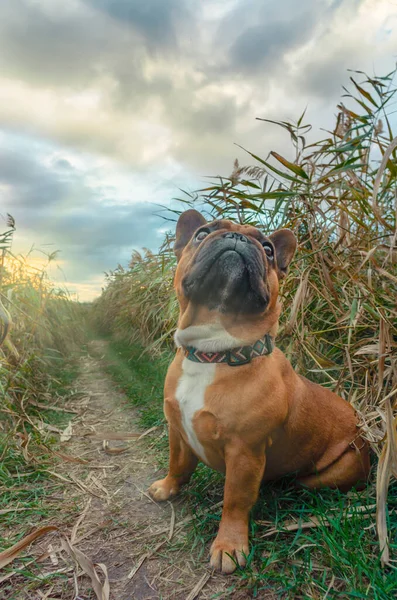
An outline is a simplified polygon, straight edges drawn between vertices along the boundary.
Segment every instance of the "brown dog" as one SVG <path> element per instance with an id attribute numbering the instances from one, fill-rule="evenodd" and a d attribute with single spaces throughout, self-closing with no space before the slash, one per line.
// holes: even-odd
<path id="1" fill-rule="evenodd" d="M 346 490 L 365 481 L 369 470 L 368 445 L 360 436 L 355 413 L 350 404 L 332 392 L 297 375 L 281 351 L 274 347 L 280 311 L 278 297 L 279 281 L 285 274 L 296 249 L 296 238 L 290 230 L 282 229 L 266 237 L 259 229 L 222 220 L 209 223 L 195 210 L 189 210 L 181 215 L 177 225 L 175 251 L 178 261 L 175 279 L 175 287 L 180 306 L 180 316 L 175 338 L 178 349 L 167 375 L 165 385 L 165 413 L 169 426 L 170 464 L 167 478 L 154 482 L 149 491 L 155 500 L 164 501 L 177 494 L 182 484 L 188 482 L 199 460 L 226 474 L 223 511 L 218 534 L 211 548 L 211 565 L 225 573 L 233 572 L 237 564 L 243 566 L 248 552 L 248 526 L 249 512 L 256 500 L 261 482 L 277 478 L 288 473 L 297 473 L 299 483 L 312 488 L 327 486 Z"/>

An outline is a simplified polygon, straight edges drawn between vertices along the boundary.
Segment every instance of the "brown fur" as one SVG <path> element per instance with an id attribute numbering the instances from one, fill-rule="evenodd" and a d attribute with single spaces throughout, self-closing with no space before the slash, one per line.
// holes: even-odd
<path id="1" fill-rule="evenodd" d="M 296 473 L 299 482 L 311 488 L 330 487 L 346 490 L 365 481 L 369 470 L 368 445 L 360 436 L 355 412 L 350 404 L 332 392 L 296 374 L 283 353 L 277 347 L 272 354 L 254 359 L 248 364 L 237 367 L 217 363 L 214 382 L 206 388 L 204 408 L 196 412 L 193 421 L 195 433 L 205 450 L 209 466 L 226 474 L 223 512 L 218 534 L 211 548 L 211 565 L 227 574 L 234 570 L 236 561 L 243 566 L 248 552 L 248 526 L 249 512 L 256 500 L 261 482 L 277 478 L 289 473 Z M 264 313 L 246 317 L 222 314 L 202 306 L 195 306 L 184 297 L 181 281 L 191 268 L 197 248 L 189 241 L 194 230 L 202 225 L 198 218 L 196 225 L 193 214 L 189 218 L 191 233 L 183 231 L 185 239 L 178 245 L 179 262 L 175 278 L 175 288 L 180 306 L 179 329 L 219 320 L 228 333 L 250 344 L 267 333 L 276 336 L 280 307 L 278 300 L 279 281 L 286 269 L 295 249 L 277 246 L 277 263 L 267 266 L 266 281 L 270 294 L 270 302 Z M 165 414 L 169 424 L 170 458 L 169 473 L 165 479 L 155 482 L 149 491 L 156 500 L 166 500 L 178 493 L 180 486 L 188 481 L 199 461 L 190 447 L 181 420 L 179 405 L 175 393 L 182 372 L 183 352 L 179 349 L 168 371 L 165 384 Z M 221 220 L 220 229 L 242 232 L 259 245 L 258 229 Z M 286 245 L 292 245 L 286 234 Z"/>

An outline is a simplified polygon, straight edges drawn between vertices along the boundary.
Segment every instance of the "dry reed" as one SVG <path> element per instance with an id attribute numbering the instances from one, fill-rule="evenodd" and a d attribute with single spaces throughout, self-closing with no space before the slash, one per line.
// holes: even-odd
<path id="1" fill-rule="evenodd" d="M 397 177 L 396 144 L 389 116 L 396 89 L 393 83 L 395 73 L 374 79 L 360 74 L 362 84 L 352 78 L 352 93 L 345 89 L 348 106 L 339 103 L 336 128 L 319 141 L 308 143 L 311 126 L 304 123 L 305 113 L 294 123 L 288 121 L 270 122 L 283 128 L 290 136 L 292 147 L 291 158 L 287 159 L 272 151 L 265 160 L 248 152 L 256 162 L 255 166 L 241 167 L 236 160 L 231 177 L 214 179 L 207 187 L 187 197 L 190 204 L 200 208 L 212 218 L 227 218 L 256 225 L 266 231 L 289 226 L 299 239 L 299 250 L 282 290 L 284 309 L 278 342 L 298 370 L 332 389 L 350 402 L 357 410 L 366 436 L 379 459 L 377 478 L 377 524 L 383 564 L 390 562 L 387 529 L 387 489 L 392 476 L 397 477 L 396 405 L 397 401 L 397 226 Z M 171 288 L 174 264 L 168 236 L 158 255 L 148 252 L 143 256 L 135 253 L 128 269 L 119 268 L 108 275 L 107 285 L 95 308 L 96 318 L 105 330 L 130 341 L 139 341 L 152 350 L 170 342 L 177 318 L 177 305 Z"/>

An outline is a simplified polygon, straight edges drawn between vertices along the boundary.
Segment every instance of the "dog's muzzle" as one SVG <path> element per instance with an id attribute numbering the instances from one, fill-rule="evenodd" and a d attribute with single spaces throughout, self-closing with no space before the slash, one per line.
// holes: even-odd
<path id="1" fill-rule="evenodd" d="M 249 238 L 239 232 L 225 232 L 207 241 L 199 248 L 190 271 L 183 280 L 182 285 L 185 296 L 194 302 L 222 312 L 241 313 L 256 313 L 264 311 L 268 303 L 268 293 L 264 279 L 266 270 L 261 252 Z"/>

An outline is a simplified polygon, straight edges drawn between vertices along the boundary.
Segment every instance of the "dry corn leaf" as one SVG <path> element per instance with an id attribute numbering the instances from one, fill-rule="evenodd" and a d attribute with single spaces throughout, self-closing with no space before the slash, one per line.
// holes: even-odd
<path id="1" fill-rule="evenodd" d="M 70 479 L 84 492 L 86 492 L 99 498 L 102 498 L 102 496 L 94 491 L 91 486 L 89 487 L 75 476 L 71 473 L 70 475 Z"/>
<path id="2" fill-rule="evenodd" d="M 9 548 L 1 552 L 0 553 L 0 569 L 8 564 L 18 557 L 21 552 L 26 548 L 34 541 L 38 538 L 50 532 L 59 529 L 55 526 L 48 526 L 37 529 L 30 534 Z"/>
<path id="3" fill-rule="evenodd" d="M 142 434 L 137 433 L 125 432 L 119 432 L 103 431 L 105 432 L 90 433 L 85 436 L 91 439 L 96 440 L 104 441 L 105 440 L 126 440 L 139 438 Z"/>
<path id="4" fill-rule="evenodd" d="M 110 600 L 110 585 L 106 566 L 102 563 L 94 563 L 82 552 L 70 543 L 71 542 L 66 537 L 62 541 L 63 547 L 66 551 L 89 577 L 91 580 L 93 589 L 98 600 Z M 102 583 L 97 572 L 97 567 L 101 570 L 105 578 L 104 583 Z"/>
<path id="5" fill-rule="evenodd" d="M 156 545 L 155 548 L 146 553 L 142 555 L 136 564 L 127 576 L 127 579 L 131 580 L 135 575 L 138 571 L 147 558 L 151 557 L 154 554 L 167 542 L 165 540 Z"/>
<path id="6" fill-rule="evenodd" d="M 116 455 L 121 454 L 129 450 L 129 446 L 117 447 L 110 447 L 109 445 L 109 441 L 104 439 L 103 444 L 103 448 L 104 452 L 110 455 Z"/>
<path id="7" fill-rule="evenodd" d="M 379 353 L 379 344 L 375 343 L 377 344 L 371 344 L 363 346 L 358 350 L 354 353 L 354 356 L 367 355 L 374 355 Z"/>
<path id="8" fill-rule="evenodd" d="M 22 451 L 23 456 L 26 462 L 26 463 L 35 462 L 35 460 L 34 456 L 30 455 L 28 449 L 29 444 L 31 440 L 31 434 L 21 433 L 23 432 L 19 432 L 15 434 L 15 436 L 17 438 L 17 442 Z"/>
<path id="9" fill-rule="evenodd" d="M 40 432 L 48 432 L 61 434 L 62 432 L 59 428 L 50 424 L 40 420 L 32 419 L 32 421 Z"/>
<path id="10" fill-rule="evenodd" d="M 8 580 L 18 573 L 18 570 L 14 570 L 16 571 L 11 571 L 5 574 L 4 576 L 0 577 L 0 584 Z M 24 568 L 26 569 L 27 567 L 35 562 L 35 560 L 32 560 L 25 563 L 24 564 Z"/>
<path id="11" fill-rule="evenodd" d="M 289 318 L 284 331 L 291 331 L 296 323 L 299 310 L 303 303 L 306 293 L 309 273 L 309 269 L 306 273 L 301 276 L 301 280 L 296 291 L 292 305 Z"/>
<path id="12" fill-rule="evenodd" d="M 112 521 L 110 519 L 100 523 L 100 524 L 75 538 L 72 545 L 77 544 L 87 539 L 99 531 L 103 529 L 112 525 Z M 41 562 L 49 557 L 48 552 L 46 552 L 37 560 Z M 59 553 L 64 549 L 62 545 L 54 548 L 53 553 Z M 62 539 L 61 542 L 62 544 Z"/>
<path id="13" fill-rule="evenodd" d="M 397 137 L 394 137 L 384 152 L 381 163 L 378 170 L 373 187 L 372 196 L 372 206 L 375 214 L 379 217 L 379 208 L 377 203 L 378 197 L 379 187 L 380 189 L 383 174 L 386 168 L 387 163 L 393 151 L 397 146 Z"/>
<path id="14" fill-rule="evenodd" d="M 188 595 L 185 600 L 195 600 L 201 591 L 208 581 L 210 579 L 211 575 L 210 573 L 205 573 L 201 578 L 196 585 Z"/>
<path id="15" fill-rule="evenodd" d="M 307 529 L 320 526 L 326 526 L 324 527 L 332 526 L 332 522 L 326 519 L 319 519 L 314 516 L 309 518 L 309 520 L 302 522 L 288 521 L 283 524 L 281 528 L 271 527 L 262 537 L 268 537 L 280 533 L 293 532 L 302 529 Z M 375 508 L 377 506 L 375 505 L 356 507 L 354 512 L 350 512 L 345 515 L 346 519 L 352 518 L 358 513 L 367 512 Z M 256 523 L 263 525 L 267 525 L 270 524 L 266 521 L 257 520 Z"/>
<path id="16" fill-rule="evenodd" d="M 69 479 L 61 475 L 60 474 L 50 470 L 46 470 L 46 472 L 50 473 L 50 474 L 64 482 L 75 485 L 80 488 L 81 491 L 86 492 L 99 498 L 102 498 L 102 496 L 98 494 L 90 488 L 85 485 L 85 484 L 72 474 L 70 474 L 70 478 Z"/>
<path id="17" fill-rule="evenodd" d="M 0 515 L 6 514 L 12 512 L 18 512 L 23 511 L 30 510 L 32 509 L 28 507 L 24 507 L 18 508 L 20 507 L 16 507 L 12 508 L 2 509 L 0 511 Z"/>
<path id="18" fill-rule="evenodd" d="M 70 540 L 72 544 L 74 544 L 76 540 L 77 536 L 77 531 L 80 525 L 86 516 L 86 515 L 91 504 L 91 499 L 90 497 L 82 513 L 81 514 L 73 527 Z"/>
<path id="19" fill-rule="evenodd" d="M 146 430 L 146 431 L 139 435 L 138 440 L 138 441 L 140 440 L 149 434 L 158 429 L 159 429 L 159 426 L 154 426 L 150 428 Z"/>
<path id="20" fill-rule="evenodd" d="M 49 405 L 48 405 L 30 400 L 28 405 L 32 406 L 45 410 L 49 410 L 56 412 L 68 413 L 79 414 L 79 411 L 71 409 L 72 408 L 60 407 L 54 406 L 53 404 Z M 50 396 L 49 400 L 53 400 Z"/>
<path id="21" fill-rule="evenodd" d="M 127 576 L 127 579 L 131 580 L 138 571 L 142 565 L 149 556 L 149 553 L 145 553 L 145 554 L 141 556 L 141 557 L 138 561 L 134 567 L 129 573 Z"/>
<path id="22" fill-rule="evenodd" d="M 386 270 L 382 268 L 375 265 L 375 267 L 379 274 L 380 274 L 389 279 L 395 283 L 397 283 L 397 278 Z"/>
<path id="23" fill-rule="evenodd" d="M 324 260 L 320 253 L 319 255 L 320 262 L 322 269 L 323 274 L 327 285 L 327 289 L 331 292 L 335 299 L 339 301 L 339 297 L 337 293 L 333 284 L 331 276 L 328 270 Z"/>
<path id="24" fill-rule="evenodd" d="M 100 490 L 104 492 L 108 500 L 110 499 L 110 495 L 108 491 L 97 477 L 94 476 L 92 472 L 91 471 L 87 479 L 88 481 L 88 479 L 93 482 L 96 487 Z"/>
<path id="25" fill-rule="evenodd" d="M 381 552 L 381 561 L 382 565 L 388 565 L 390 559 L 387 526 L 387 495 L 390 478 L 390 450 L 388 442 L 387 440 L 382 450 L 377 466 L 376 489 L 377 504 L 376 521 L 378 535 Z"/>
<path id="26" fill-rule="evenodd" d="M 47 549 L 47 553 L 49 557 L 51 562 L 54 566 L 58 566 L 59 562 L 59 561 L 55 551 L 54 553 L 54 548 L 51 543 L 50 543 Z"/>
<path id="27" fill-rule="evenodd" d="M 61 432 L 60 437 L 60 442 L 66 442 L 70 440 L 73 434 L 72 423 L 72 421 L 70 421 L 65 429 Z"/>
<path id="28" fill-rule="evenodd" d="M 387 325 L 384 319 L 381 316 L 379 325 L 380 329 L 379 330 L 379 339 L 378 362 L 378 390 L 380 393 L 383 383 L 384 372 L 386 353 L 387 329 Z"/>
<path id="29" fill-rule="evenodd" d="M 81 464 L 89 464 L 90 461 L 76 457 L 71 456 L 67 454 L 56 451 L 51 449 L 51 452 L 58 457 L 68 462 L 76 463 Z"/>
<path id="30" fill-rule="evenodd" d="M 390 469 L 393 474 L 397 479 L 397 417 L 395 418 L 393 417 L 392 406 L 391 408 L 390 394 L 389 397 L 385 398 L 386 419 L 387 437 L 387 442 L 390 446 Z"/>
<path id="31" fill-rule="evenodd" d="M 175 510 L 173 505 L 172 502 L 169 502 L 169 503 L 171 510 L 170 528 L 168 538 L 169 542 L 172 538 L 174 533 L 176 517 Z"/>
<path id="32" fill-rule="evenodd" d="M 51 586 L 49 590 L 45 593 L 39 590 L 37 590 L 41 600 L 49 600 L 51 594 L 55 586 Z"/>

